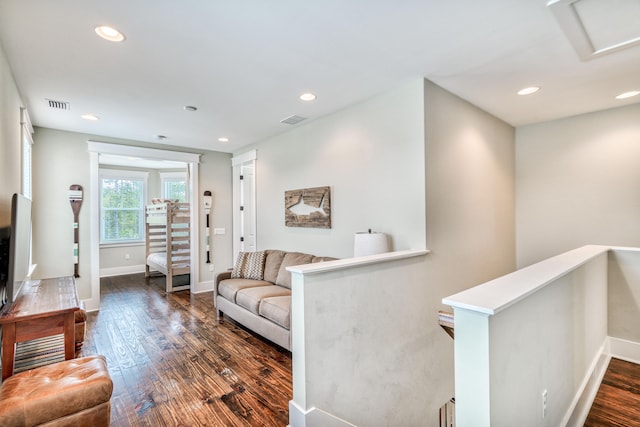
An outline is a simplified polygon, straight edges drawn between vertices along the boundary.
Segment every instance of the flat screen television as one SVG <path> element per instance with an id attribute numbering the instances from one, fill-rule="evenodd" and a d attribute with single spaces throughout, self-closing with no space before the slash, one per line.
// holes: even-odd
<path id="1" fill-rule="evenodd" d="M 17 295 L 24 281 L 30 273 L 31 261 L 31 215 L 32 203 L 30 199 L 18 194 L 14 194 L 12 198 L 11 219 L 10 227 L 4 228 L 0 232 L 0 238 L 2 241 L 2 248 L 0 250 L 3 260 L 0 264 L 2 271 L 1 275 L 5 277 L 3 289 L 0 289 L 0 294 L 2 297 L 2 305 L 12 303 Z"/>

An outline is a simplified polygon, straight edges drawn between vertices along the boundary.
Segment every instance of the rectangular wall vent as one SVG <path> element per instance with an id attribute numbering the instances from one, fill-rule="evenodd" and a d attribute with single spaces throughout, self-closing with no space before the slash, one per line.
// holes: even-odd
<path id="1" fill-rule="evenodd" d="M 46 99 L 50 108 L 58 109 L 63 110 L 70 110 L 70 103 L 68 102 L 54 100 L 50 99 Z"/>
<path id="2" fill-rule="evenodd" d="M 292 115 L 280 121 L 281 123 L 293 125 L 298 123 L 306 119 L 307 118 L 296 115 Z"/>

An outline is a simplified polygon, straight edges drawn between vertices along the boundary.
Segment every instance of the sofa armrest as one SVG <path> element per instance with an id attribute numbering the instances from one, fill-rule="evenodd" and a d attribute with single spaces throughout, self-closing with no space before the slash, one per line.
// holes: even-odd
<path id="1" fill-rule="evenodd" d="M 215 281 L 214 292 L 214 297 L 217 297 L 218 293 L 218 286 L 221 281 L 224 280 L 231 278 L 231 276 L 232 270 L 227 270 L 216 275 Z"/>

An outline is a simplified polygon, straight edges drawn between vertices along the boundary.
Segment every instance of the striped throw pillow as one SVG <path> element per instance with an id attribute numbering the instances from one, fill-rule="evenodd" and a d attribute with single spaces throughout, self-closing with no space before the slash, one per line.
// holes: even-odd
<path id="1" fill-rule="evenodd" d="M 263 278 L 265 261 L 265 251 L 257 251 L 253 252 L 240 252 L 235 265 L 230 276 L 233 278 L 241 278 L 257 280 L 262 280 Z"/>

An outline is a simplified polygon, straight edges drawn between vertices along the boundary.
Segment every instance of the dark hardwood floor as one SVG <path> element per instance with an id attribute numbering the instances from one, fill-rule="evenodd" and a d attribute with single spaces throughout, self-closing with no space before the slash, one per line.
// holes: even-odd
<path id="1" fill-rule="evenodd" d="M 286 426 L 288 422 L 288 403 L 292 398 L 291 353 L 243 329 L 227 319 L 221 324 L 216 323 L 212 293 L 192 295 L 186 290 L 167 295 L 164 291 L 164 275 L 147 279 L 142 274 L 101 279 L 101 310 L 88 315 L 86 340 L 78 355 L 102 354 L 106 356 L 113 383 L 111 426 Z"/>
<path id="2" fill-rule="evenodd" d="M 584 426 L 591 427 L 609 427 L 613 426 L 628 427 L 635 427 L 640 426 L 640 365 L 618 359 L 612 358 L 606 372 Z"/>

